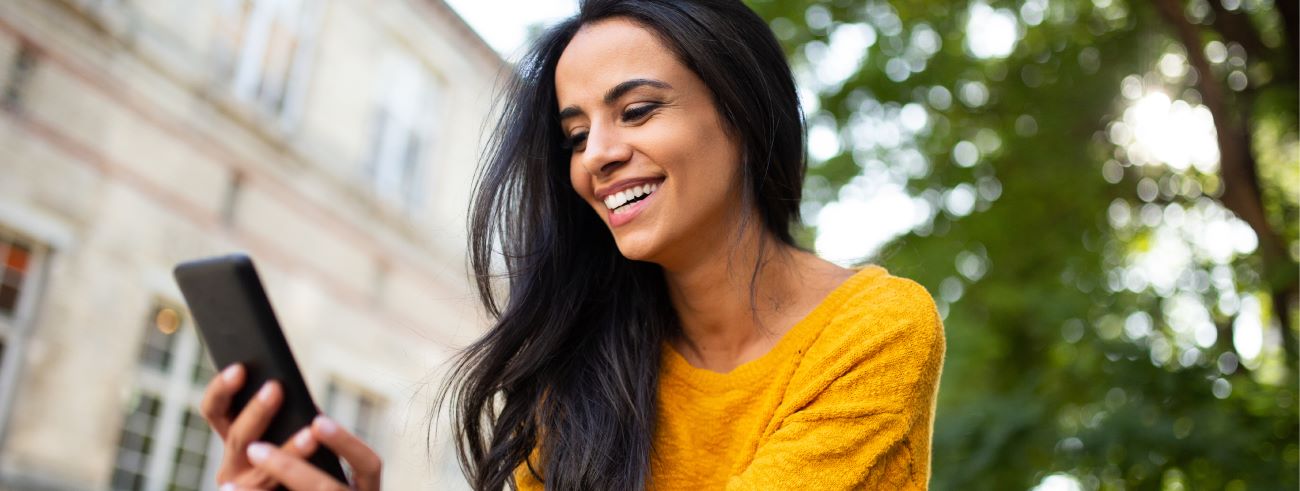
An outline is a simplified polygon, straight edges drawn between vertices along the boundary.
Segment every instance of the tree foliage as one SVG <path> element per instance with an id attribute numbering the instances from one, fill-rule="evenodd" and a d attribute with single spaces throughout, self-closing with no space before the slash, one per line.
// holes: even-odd
<path id="1" fill-rule="evenodd" d="M 912 198 L 897 209 L 873 209 L 855 227 L 883 227 L 882 214 L 920 217 L 886 245 L 861 257 L 928 286 L 944 313 L 949 347 L 936 415 L 932 485 L 937 489 L 1029 489 L 1057 473 L 1088 489 L 1295 489 L 1298 484 L 1296 315 L 1300 161 L 1297 131 L 1296 3 L 1264 0 L 1027 0 L 1018 2 L 750 0 L 786 46 L 806 94 L 813 146 L 802 240 L 821 247 L 817 218 L 836 203 L 863 199 L 893 180 Z M 1209 133 L 1195 133 L 1197 118 L 1214 121 Z"/>

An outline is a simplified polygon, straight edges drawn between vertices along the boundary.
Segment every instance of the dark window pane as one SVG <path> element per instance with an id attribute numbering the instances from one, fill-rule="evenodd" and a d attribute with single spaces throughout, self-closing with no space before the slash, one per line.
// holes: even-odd
<path id="1" fill-rule="evenodd" d="M 339 395 L 339 389 L 333 381 L 329 381 L 327 385 L 325 400 L 323 407 L 327 408 L 327 411 L 336 412 L 336 405 L 337 403 L 336 399 Z"/>
<path id="2" fill-rule="evenodd" d="M 153 444 L 153 437 L 160 407 L 158 399 L 148 394 L 137 394 L 128 410 L 119 438 L 118 449 L 111 484 L 113 490 L 138 490 L 143 488 L 149 457 Z"/>
<path id="3" fill-rule="evenodd" d="M 0 313 L 8 315 L 13 315 L 16 309 L 18 294 L 18 287 L 14 285 L 0 285 Z"/>
<path id="4" fill-rule="evenodd" d="M 168 489 L 172 491 L 198 491 L 201 487 L 203 472 L 206 464 L 209 441 L 212 437 L 211 431 L 203 418 L 193 411 L 186 410 L 180 437 L 174 456 L 174 468 Z"/>
<path id="5" fill-rule="evenodd" d="M 363 395 L 359 398 L 354 431 L 357 436 L 365 441 L 372 441 L 372 437 L 374 428 L 374 420 L 376 417 L 375 402 L 369 397 Z"/>
<path id="6" fill-rule="evenodd" d="M 216 374 L 211 358 L 201 343 L 200 351 L 192 370 L 192 383 L 198 386 L 205 386 Z"/>
<path id="7" fill-rule="evenodd" d="M 2 269 L 4 274 L 0 278 L 0 284 L 8 285 L 16 287 L 21 287 L 23 282 L 23 273 L 15 269 L 11 269 L 6 267 Z"/>
<path id="8" fill-rule="evenodd" d="M 115 471 L 112 477 L 111 489 L 115 491 L 134 491 L 143 489 L 143 476 L 139 474 L 134 474 Z"/>

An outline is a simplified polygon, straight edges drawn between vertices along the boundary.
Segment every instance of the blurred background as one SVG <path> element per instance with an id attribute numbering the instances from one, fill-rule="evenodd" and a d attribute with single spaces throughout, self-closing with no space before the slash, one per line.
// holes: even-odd
<path id="1" fill-rule="evenodd" d="M 809 124 L 809 172 L 800 241 L 840 264 L 878 263 L 929 288 L 944 318 L 949 346 L 934 425 L 933 489 L 1117 490 L 1124 489 L 1297 489 L 1300 485 L 1300 405 L 1297 396 L 1300 173 L 1297 6 L 1293 0 L 1171 0 L 875 1 L 751 0 L 788 50 Z M 202 385 L 213 375 L 169 271 L 180 260 L 239 250 L 253 255 L 312 390 L 325 410 L 368 439 L 385 459 L 387 489 L 463 488 L 443 431 L 426 443 L 425 424 L 442 362 L 485 327 L 464 268 L 465 207 L 496 83 L 539 29 L 577 9 L 571 0 L 3 0 L 0 11 L 0 490 L 209 490 L 222 448 L 195 411 Z"/>

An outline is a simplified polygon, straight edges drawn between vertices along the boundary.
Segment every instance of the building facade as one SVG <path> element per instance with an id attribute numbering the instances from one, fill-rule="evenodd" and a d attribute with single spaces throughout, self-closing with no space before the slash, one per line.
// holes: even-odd
<path id="1" fill-rule="evenodd" d="M 497 77 L 505 73 L 505 63 L 440 0 L 6 0 L 0 3 L 0 490 L 212 490 L 222 448 L 196 410 L 204 386 L 214 372 L 170 274 L 176 262 L 242 250 L 254 258 L 298 362 L 322 409 L 367 439 L 385 460 L 386 489 L 443 489 L 464 487 L 444 430 L 426 446 L 427 422 L 446 361 L 485 326 L 465 266 L 465 224 L 469 190 Z"/>

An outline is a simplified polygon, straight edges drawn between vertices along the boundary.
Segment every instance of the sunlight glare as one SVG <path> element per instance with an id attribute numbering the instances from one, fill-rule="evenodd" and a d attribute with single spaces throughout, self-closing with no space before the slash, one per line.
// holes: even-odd
<path id="1" fill-rule="evenodd" d="M 1177 171 L 1184 171 L 1192 167 L 1202 173 L 1209 174 L 1218 171 L 1219 152 L 1213 118 L 1208 108 L 1199 104 L 1193 105 L 1181 100 L 1173 101 L 1163 92 L 1153 91 L 1143 96 L 1125 110 L 1121 121 L 1112 123 L 1110 133 L 1112 142 L 1125 148 L 1130 160 L 1139 165 L 1165 164 Z"/>
<path id="2" fill-rule="evenodd" d="M 1264 327 L 1262 309 L 1258 298 L 1253 295 L 1247 295 L 1241 301 L 1239 313 L 1233 323 L 1233 343 L 1237 352 L 1246 364 L 1250 365 L 1260 354 L 1263 343 L 1263 333 Z"/>
<path id="3" fill-rule="evenodd" d="M 981 1 L 971 4 L 968 22 L 966 28 L 966 46 L 975 57 L 984 59 L 993 58 L 1005 58 L 1014 50 L 1018 37 L 1018 28 L 1015 14 L 1008 9 L 994 9 Z"/>
<path id="4" fill-rule="evenodd" d="M 840 199 L 827 204 L 817 216 L 818 232 L 815 244 L 816 252 L 823 257 L 842 265 L 850 265 L 869 258 L 878 252 L 881 247 L 898 236 L 929 220 L 934 211 L 926 200 L 909 196 L 901 184 L 891 181 L 870 183 L 860 175 L 841 190 Z"/>
<path id="5" fill-rule="evenodd" d="M 1082 491 L 1083 488 L 1079 480 L 1074 477 L 1067 474 L 1058 473 L 1050 475 L 1045 478 L 1036 486 L 1030 491 Z"/>

